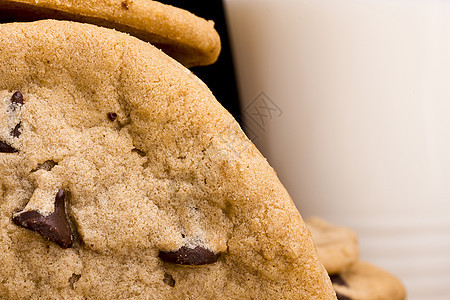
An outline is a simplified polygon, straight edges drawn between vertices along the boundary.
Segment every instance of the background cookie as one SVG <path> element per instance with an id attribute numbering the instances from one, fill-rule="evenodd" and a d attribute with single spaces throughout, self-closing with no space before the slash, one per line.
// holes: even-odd
<path id="1" fill-rule="evenodd" d="M 32 23 L 16 23 L 0 25 L 0 162 L 0 279 L 0 298 L 15 299 L 149 299 L 335 299 L 335 294 L 328 276 L 318 259 L 311 236 L 289 196 L 266 161 L 246 137 L 234 119 L 214 98 L 206 86 L 188 70 L 149 44 L 125 34 L 87 24 L 46 20 Z"/>
<path id="2" fill-rule="evenodd" d="M 363 261 L 359 261 L 353 265 L 350 269 L 335 275 L 330 276 L 337 294 L 338 300 L 383 300 L 387 299 L 392 300 L 402 300 L 406 298 L 406 293 L 403 285 L 396 277 L 384 270 Z"/>
<path id="3" fill-rule="evenodd" d="M 12 22 L 17 21 L 30 21 L 42 19 L 51 19 L 70 20 L 90 23 L 116 29 L 128 33 L 153 44 L 188 67 L 211 64 L 216 61 L 220 51 L 220 39 L 214 28 L 214 23 L 195 16 L 187 11 L 154 1 L 146 0 L 67 0 L 60 1 L 54 0 L 0 0 L 0 20 Z"/>
<path id="4" fill-rule="evenodd" d="M 319 259 L 326 269 L 329 274 L 337 273 L 347 269 L 359 259 L 359 252 L 358 239 L 356 233 L 352 230 L 348 228 L 333 225 L 317 217 L 313 217 L 306 220 L 305 222 L 311 232 L 314 241 L 318 252 Z"/>

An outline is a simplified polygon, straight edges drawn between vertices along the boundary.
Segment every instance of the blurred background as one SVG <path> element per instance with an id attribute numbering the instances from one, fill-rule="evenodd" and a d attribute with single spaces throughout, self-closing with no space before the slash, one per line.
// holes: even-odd
<path id="1" fill-rule="evenodd" d="M 395 274 L 406 284 L 410 300 L 449 299 L 450 291 L 450 40 L 450 1 L 440 0 L 291 0 L 218 0 L 212 1 L 164 1 L 187 9 L 205 18 L 214 20 L 222 39 L 223 50 L 217 64 L 192 70 L 210 86 L 217 99 L 233 113 L 249 136 L 273 166 L 304 218 L 315 215 L 333 223 L 350 227 L 358 233 L 360 239 L 361 257 Z"/>

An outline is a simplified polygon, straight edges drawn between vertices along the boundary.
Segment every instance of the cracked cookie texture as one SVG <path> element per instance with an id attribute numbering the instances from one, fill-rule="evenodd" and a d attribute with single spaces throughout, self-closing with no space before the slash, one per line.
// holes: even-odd
<path id="1" fill-rule="evenodd" d="M 329 277 L 320 263 L 310 234 L 288 194 L 265 159 L 247 138 L 232 117 L 215 99 L 205 85 L 186 68 L 149 44 L 123 33 L 91 25 L 65 21 L 46 20 L 29 23 L 0 24 L 0 190 L 0 299 L 336 299 Z"/>

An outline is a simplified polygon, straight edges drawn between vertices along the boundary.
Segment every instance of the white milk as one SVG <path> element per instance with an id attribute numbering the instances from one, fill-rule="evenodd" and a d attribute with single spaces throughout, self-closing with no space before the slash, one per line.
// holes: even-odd
<path id="1" fill-rule="evenodd" d="M 276 170 L 303 216 L 319 215 L 329 221 L 352 227 L 359 233 L 362 258 L 383 267 L 400 277 L 406 285 L 410 300 L 449 299 L 450 291 L 450 1 L 352 0 L 329 1 L 321 0 L 225 0 L 243 105 L 246 110 L 244 121 L 254 141 Z"/>

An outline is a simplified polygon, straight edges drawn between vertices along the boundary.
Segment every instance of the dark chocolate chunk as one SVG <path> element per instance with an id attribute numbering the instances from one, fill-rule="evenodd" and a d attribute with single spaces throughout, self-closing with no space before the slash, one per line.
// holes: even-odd
<path id="1" fill-rule="evenodd" d="M 19 151 L 8 144 L 2 141 L 0 141 L 0 153 L 14 153 Z"/>
<path id="2" fill-rule="evenodd" d="M 163 282 L 168 285 L 172 287 L 176 286 L 175 285 L 175 281 L 171 275 L 166 273 L 165 272 Z"/>
<path id="3" fill-rule="evenodd" d="M 107 112 L 107 116 L 110 121 L 115 121 L 117 117 L 117 114 L 113 112 L 109 112 L 108 114 Z"/>
<path id="4" fill-rule="evenodd" d="M 213 263 L 217 261 L 220 254 L 216 254 L 205 248 L 198 246 L 194 248 L 189 248 L 183 245 L 179 250 L 172 252 L 166 252 L 160 251 L 159 256 L 164 262 L 177 264 L 184 265 L 200 265 L 209 264 Z"/>
<path id="5" fill-rule="evenodd" d="M 349 286 L 345 280 L 338 274 L 331 274 L 333 275 L 329 275 L 330 279 L 332 283 L 337 285 L 344 286 L 348 287 Z"/>
<path id="6" fill-rule="evenodd" d="M 18 91 L 17 91 L 15 92 L 14 92 L 11 98 L 11 102 L 13 105 L 13 107 L 16 107 L 18 105 L 23 105 L 24 103 L 24 99 L 22 94 Z"/>
<path id="7" fill-rule="evenodd" d="M 55 199 L 55 209 L 53 213 L 47 216 L 43 216 L 37 211 L 28 211 L 20 213 L 13 217 L 13 222 L 18 225 L 36 232 L 61 246 L 63 249 L 72 246 L 74 237 L 71 229 L 68 220 L 65 210 L 65 202 L 66 194 L 64 190 L 60 189 L 57 193 Z"/>
<path id="8" fill-rule="evenodd" d="M 337 299 L 340 300 L 352 300 L 351 298 L 336 292 Z"/>
<path id="9" fill-rule="evenodd" d="M 21 125 L 20 123 L 16 125 L 15 127 L 10 133 L 13 137 L 17 137 L 16 138 L 20 136 L 21 132 L 20 129 L 20 125 Z"/>

